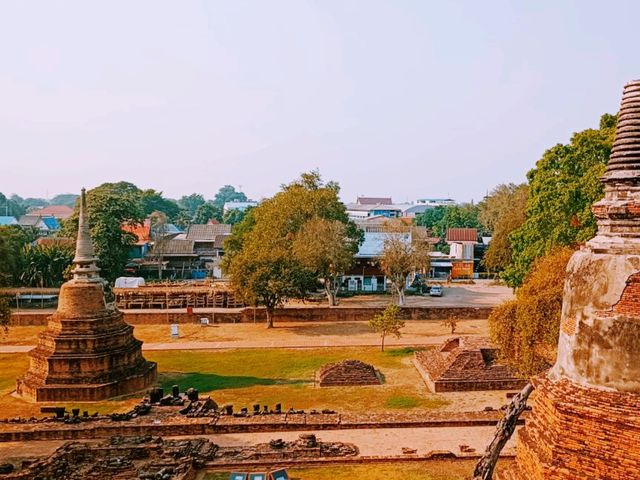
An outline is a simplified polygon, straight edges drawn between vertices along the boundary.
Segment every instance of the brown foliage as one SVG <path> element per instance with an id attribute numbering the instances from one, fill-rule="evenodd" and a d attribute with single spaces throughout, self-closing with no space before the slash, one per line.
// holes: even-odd
<path id="1" fill-rule="evenodd" d="M 547 255 L 537 260 L 521 288 L 517 291 L 515 299 L 507 301 L 495 308 L 489 318 L 489 323 L 492 340 L 500 347 L 501 355 L 506 362 L 515 368 L 524 376 L 534 375 L 550 367 L 555 362 L 562 304 L 562 296 L 566 274 L 566 266 L 573 252 L 571 248 L 563 247 L 552 251 Z"/>

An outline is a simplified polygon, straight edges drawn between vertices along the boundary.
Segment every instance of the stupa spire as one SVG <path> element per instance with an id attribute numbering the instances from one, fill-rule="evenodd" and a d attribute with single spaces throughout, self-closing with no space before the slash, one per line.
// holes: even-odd
<path id="1" fill-rule="evenodd" d="M 99 269 L 96 264 L 97 260 L 94 249 L 90 233 L 86 209 L 86 192 L 83 187 L 81 191 L 78 229 L 76 244 L 76 252 L 73 261 L 74 267 L 72 271 L 74 275 L 74 280 L 87 281 L 100 281 L 99 273 Z"/>

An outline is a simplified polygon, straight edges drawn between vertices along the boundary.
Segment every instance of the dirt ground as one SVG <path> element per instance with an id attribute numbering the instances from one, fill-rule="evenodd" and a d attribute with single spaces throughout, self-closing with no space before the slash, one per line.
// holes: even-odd
<path id="1" fill-rule="evenodd" d="M 288 348 L 362 346 L 373 346 L 381 344 L 379 336 L 371 331 L 368 322 L 295 322 L 277 323 L 273 329 L 266 329 L 263 323 L 221 324 L 205 326 L 190 324 L 179 325 L 180 338 L 171 338 L 170 325 L 139 325 L 134 327 L 134 335 L 144 342 L 143 349 L 148 350 L 249 348 L 268 348 L 279 347 Z M 387 346 L 415 346 L 440 344 L 451 335 L 449 327 L 442 325 L 440 320 L 423 320 L 421 321 L 406 321 L 401 338 L 391 337 L 384 340 Z M 0 333 L 0 353 L 16 353 L 28 351 L 37 341 L 37 335 L 46 327 L 42 326 L 17 327 L 9 327 L 8 333 Z M 487 320 L 460 320 L 456 327 L 456 335 L 488 335 Z"/>

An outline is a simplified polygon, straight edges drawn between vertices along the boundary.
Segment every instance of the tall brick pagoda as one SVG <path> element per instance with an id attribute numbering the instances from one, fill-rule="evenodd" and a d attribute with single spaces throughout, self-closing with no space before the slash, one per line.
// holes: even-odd
<path id="1" fill-rule="evenodd" d="M 533 382 L 537 391 L 532 413 L 519 433 L 516 465 L 498 478 L 510 480 L 589 479 L 627 480 L 640 477 L 640 80 L 625 85 L 618 121 L 615 141 L 606 172 L 602 179 L 605 186 L 605 197 L 592 207 L 598 222 L 598 234 L 572 257 L 568 266 L 568 277 L 565 283 L 557 362 L 547 375 Z"/>
<path id="2" fill-rule="evenodd" d="M 87 221 L 85 192 L 83 188 L 81 197 L 78 232 L 72 279 L 61 287 L 58 310 L 49 317 L 46 330 L 40 334 L 37 347 L 30 352 L 30 366 L 26 374 L 17 380 L 17 393 L 27 399 L 39 402 L 82 401 L 96 401 L 141 390 L 155 382 L 157 374 L 156 363 L 145 361 L 141 352 L 142 342 L 133 337 L 133 327 L 124 322 L 122 314 L 111 304 L 106 304 L 104 297 L 103 280 L 100 276 Z"/>

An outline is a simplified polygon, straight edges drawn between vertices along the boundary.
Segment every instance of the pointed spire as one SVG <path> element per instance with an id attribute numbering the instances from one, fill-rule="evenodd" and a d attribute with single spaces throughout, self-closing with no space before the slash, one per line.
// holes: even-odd
<path id="1" fill-rule="evenodd" d="M 74 268 L 72 271 L 74 275 L 74 280 L 93 281 L 101 281 L 98 273 L 100 269 L 96 265 L 97 260 L 89 230 L 86 208 L 86 192 L 83 187 L 81 191 L 78 229 L 76 245 L 76 253 L 73 260 Z"/>
<path id="2" fill-rule="evenodd" d="M 609 180 L 636 178 L 640 177 L 640 80 L 634 80 L 625 85 L 620 110 L 618 116 L 615 140 L 606 173 L 604 177 L 605 182 Z"/>

